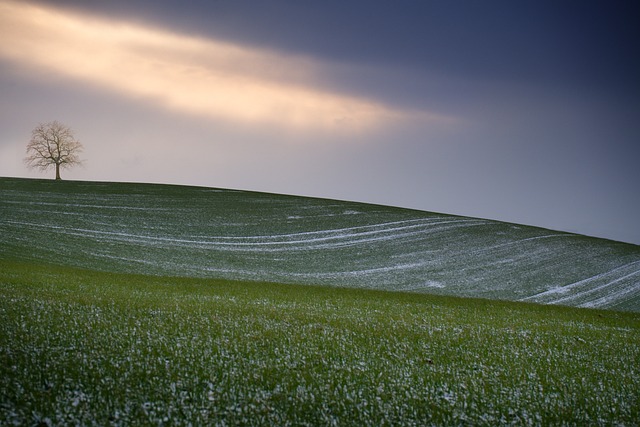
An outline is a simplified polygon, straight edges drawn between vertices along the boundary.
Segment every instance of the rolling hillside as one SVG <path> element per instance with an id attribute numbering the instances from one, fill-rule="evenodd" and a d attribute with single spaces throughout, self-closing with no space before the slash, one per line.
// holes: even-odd
<path id="1" fill-rule="evenodd" d="M 411 291 L 464 296 L 640 311 L 640 246 L 508 223 L 359 203 L 210 188 L 141 184 L 78 182 L 0 178 L 0 259 L 78 267 L 103 271 L 140 273 L 162 276 L 204 277 Z"/>

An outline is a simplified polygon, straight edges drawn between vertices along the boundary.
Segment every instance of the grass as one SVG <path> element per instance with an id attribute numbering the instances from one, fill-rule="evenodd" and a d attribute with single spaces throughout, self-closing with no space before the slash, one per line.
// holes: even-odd
<path id="1" fill-rule="evenodd" d="M 640 314 L 394 292 L 190 278 L 154 277 L 0 260 L 0 425 L 492 425 L 635 425 L 640 417 Z"/>

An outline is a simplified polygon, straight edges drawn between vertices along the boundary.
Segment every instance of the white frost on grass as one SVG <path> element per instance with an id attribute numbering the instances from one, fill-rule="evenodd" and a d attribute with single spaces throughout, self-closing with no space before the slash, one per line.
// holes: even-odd
<path id="1" fill-rule="evenodd" d="M 422 263 L 409 263 L 405 264 L 401 264 L 389 266 L 365 269 L 340 271 L 321 273 L 287 273 L 288 276 L 297 277 L 302 277 L 323 278 L 334 277 L 338 278 L 342 277 L 365 276 L 399 271 L 402 270 L 408 270 L 420 267 L 424 264 Z"/>
<path id="2" fill-rule="evenodd" d="M 640 287 L 635 283 L 631 283 L 630 285 L 616 292 L 590 301 L 586 303 L 581 304 L 578 306 L 591 308 L 606 307 L 610 306 L 617 302 L 625 300 L 632 296 L 640 295 Z M 635 274 L 636 275 L 640 275 L 640 272 L 636 272 L 636 273 L 625 276 L 624 279 L 628 278 Z M 619 281 L 623 279 L 623 278 L 617 280 Z"/>
<path id="3" fill-rule="evenodd" d="M 427 220 L 407 220 L 379 224 L 317 231 L 258 236 L 212 236 L 205 240 L 198 240 L 182 238 L 144 235 L 114 231 L 109 231 L 72 227 L 65 227 L 48 224 L 39 224 L 20 221 L 7 221 L 5 223 L 41 229 L 56 230 L 60 233 L 70 235 L 151 244 L 157 243 L 173 245 L 181 245 L 229 250 L 239 249 L 245 251 L 255 251 L 259 252 L 268 251 L 267 247 L 271 247 L 275 250 L 290 250 L 293 245 L 295 250 L 323 249 L 390 240 L 394 240 L 433 231 L 439 231 L 468 226 L 484 225 L 487 221 L 463 220 L 449 220 L 434 222 Z M 421 223 L 410 225 L 400 225 L 417 221 Z"/>
<path id="4" fill-rule="evenodd" d="M 432 288 L 436 288 L 441 289 L 446 287 L 446 285 L 438 281 L 434 280 L 427 280 L 424 284 L 423 286 L 425 287 Z"/>
<path id="5" fill-rule="evenodd" d="M 33 206 L 47 206 L 52 207 L 75 208 L 105 209 L 123 210 L 146 211 L 164 211 L 168 212 L 175 209 L 169 208 L 162 208 L 142 206 L 108 205 L 101 204 L 101 205 L 92 204 L 74 203 L 47 202 L 23 201 L 18 201 L 6 200 L 2 203 L 21 205 L 20 206 L 28 205 Z M 40 209 L 36 212 L 43 212 Z M 59 211 L 51 211 L 56 213 Z"/>
<path id="6" fill-rule="evenodd" d="M 640 265 L 640 261 L 635 261 L 613 269 L 581 280 L 564 286 L 558 286 L 531 296 L 521 299 L 521 301 L 543 301 L 554 304 L 564 304 L 570 302 L 588 301 L 578 303 L 577 306 L 590 307 L 606 307 L 616 301 L 622 300 L 626 296 L 640 292 L 640 285 L 636 282 L 627 280 L 635 276 L 640 276 L 640 270 L 634 268 L 635 266 Z"/>
<path id="7" fill-rule="evenodd" d="M 482 247 L 475 250 L 468 252 L 473 254 L 477 253 L 488 252 L 493 250 L 505 248 L 511 246 L 518 245 L 523 243 L 542 239 L 574 237 L 573 235 L 563 233 L 561 234 L 551 234 L 520 239 L 507 242 L 492 246 Z"/>

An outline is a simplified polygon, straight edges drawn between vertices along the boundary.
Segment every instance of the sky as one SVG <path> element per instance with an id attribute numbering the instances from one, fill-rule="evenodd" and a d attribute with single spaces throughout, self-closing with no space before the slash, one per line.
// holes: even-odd
<path id="1" fill-rule="evenodd" d="M 69 126 L 83 146 L 84 166 L 62 171 L 62 179 L 170 183 L 260 191 L 374 203 L 525 224 L 640 244 L 640 25 L 640 5 L 634 1 L 380 1 L 197 0 L 189 2 L 162 0 L 91 0 L 27 1 L 0 0 L 0 176 L 54 178 L 54 171 L 29 170 L 23 161 L 32 130 L 37 124 L 57 120 Z"/>

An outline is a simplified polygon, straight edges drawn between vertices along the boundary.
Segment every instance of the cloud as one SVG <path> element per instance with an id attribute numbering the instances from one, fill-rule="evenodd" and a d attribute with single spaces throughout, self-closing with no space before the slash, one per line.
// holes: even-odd
<path id="1" fill-rule="evenodd" d="M 104 89 L 149 101 L 157 105 L 183 113 L 249 124 L 258 123 L 275 125 L 296 130 L 362 131 L 405 117 L 409 114 L 372 100 L 330 92 L 313 83 L 322 67 L 314 60 L 199 37 L 182 35 L 156 28 L 91 16 L 45 6 L 8 0 L 0 3 L 0 58 L 17 65 L 96 85 Z M 423 120 L 448 120 L 440 116 L 421 113 Z"/>

